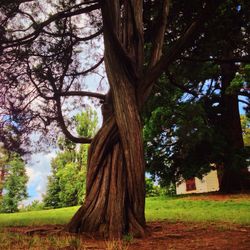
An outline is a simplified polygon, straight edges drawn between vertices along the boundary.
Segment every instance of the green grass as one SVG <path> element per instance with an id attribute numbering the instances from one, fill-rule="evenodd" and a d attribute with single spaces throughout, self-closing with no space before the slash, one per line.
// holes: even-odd
<path id="1" fill-rule="evenodd" d="M 203 222 L 213 222 L 215 221 L 226 222 L 249 225 L 250 223 L 250 200 L 233 200 L 223 201 L 201 200 L 190 200 L 179 198 L 155 197 L 157 198 L 151 198 L 146 200 L 146 217 L 148 221 L 157 220 L 184 221 Z"/>
<path id="2" fill-rule="evenodd" d="M 66 224 L 77 210 L 79 208 L 75 206 L 76 207 L 70 207 L 57 209 L 45 210 L 38 211 L 22 212 L 10 214 L 0 214 L 0 227 L 11 226 L 30 226 L 52 224 Z"/>
<path id="3" fill-rule="evenodd" d="M 189 200 L 181 198 L 157 197 L 146 199 L 146 217 L 148 221 L 158 220 L 179 221 L 209 222 L 216 221 L 250 225 L 250 199 L 238 200 L 219 201 L 203 200 Z M 36 226 L 50 224 L 63 224 L 67 223 L 79 207 L 69 207 L 65 208 L 48 210 L 25 212 L 10 214 L 0 214 L 0 227 L 13 226 Z"/>

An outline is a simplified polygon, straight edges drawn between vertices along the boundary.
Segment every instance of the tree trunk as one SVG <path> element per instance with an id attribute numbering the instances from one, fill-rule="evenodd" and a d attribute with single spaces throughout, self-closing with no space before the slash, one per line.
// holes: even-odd
<path id="1" fill-rule="evenodd" d="M 144 235 L 145 220 L 144 213 L 144 201 L 145 197 L 144 184 L 144 165 L 142 162 L 143 157 L 137 149 L 138 145 L 142 147 L 140 140 L 136 142 L 138 135 L 133 138 L 130 134 L 137 131 L 131 129 L 123 140 L 127 140 L 127 145 L 123 146 L 122 142 L 122 136 L 118 131 L 114 117 L 110 117 L 104 124 L 102 128 L 96 136 L 91 144 L 89 155 L 87 179 L 87 186 L 86 199 L 84 203 L 74 216 L 68 226 L 68 230 L 72 232 L 98 232 L 103 236 L 111 238 L 120 238 L 123 234 L 130 233 L 136 236 L 140 237 Z M 138 132 L 139 137 L 141 132 Z"/>
<path id="2" fill-rule="evenodd" d="M 1 167 L 0 165 L 0 200 L 2 198 L 3 194 L 3 188 L 4 182 L 5 172 L 5 168 L 3 164 Z"/>
<path id="3" fill-rule="evenodd" d="M 243 186 L 244 178 L 242 170 L 242 166 L 235 160 L 240 152 L 244 147 L 240 117 L 238 103 L 238 98 L 237 94 L 231 93 L 227 93 L 227 90 L 231 82 L 235 76 L 236 71 L 235 66 L 229 63 L 221 64 L 222 76 L 222 99 L 221 103 L 222 109 L 221 121 L 225 139 L 226 139 L 227 145 L 225 152 L 225 157 L 223 166 L 221 171 L 220 186 L 220 191 L 224 193 L 229 193 L 238 192 L 242 190 Z"/>
<path id="4" fill-rule="evenodd" d="M 120 1 L 112 0 L 102 2 L 102 10 L 104 26 L 105 65 L 110 87 L 110 91 L 106 105 L 104 109 L 111 110 L 108 114 L 104 114 L 105 120 L 103 125 L 91 144 L 89 154 L 87 180 L 87 188 L 86 199 L 83 205 L 74 216 L 68 226 L 68 230 L 72 232 L 98 232 L 107 237 L 112 238 L 120 238 L 123 234 L 130 233 L 138 237 L 144 236 L 145 226 L 145 217 L 144 213 L 145 203 L 145 168 L 142 135 L 142 128 L 141 124 L 136 90 L 138 82 L 137 76 L 141 75 L 143 64 L 142 19 L 142 2 L 138 1 L 131 3 L 125 1 L 123 6 L 124 12 L 123 17 L 120 16 Z"/>

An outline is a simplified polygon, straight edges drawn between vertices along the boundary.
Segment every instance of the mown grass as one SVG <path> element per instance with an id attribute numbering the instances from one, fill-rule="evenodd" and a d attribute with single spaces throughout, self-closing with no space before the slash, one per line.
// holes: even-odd
<path id="1" fill-rule="evenodd" d="M 37 226 L 51 224 L 49 225 L 58 224 L 66 224 L 77 210 L 79 208 L 75 206 L 76 207 L 69 207 L 65 208 L 55 209 L 36 211 L 22 212 L 10 214 L 0 214 L 0 227 L 13 226 Z"/>
<path id="2" fill-rule="evenodd" d="M 177 221 L 211 222 L 216 221 L 250 225 L 250 199 L 220 201 L 204 200 L 191 200 L 183 198 L 154 197 L 146 199 L 146 217 L 148 221 L 160 220 Z M 10 214 L 0 214 L 0 227 L 19 226 L 37 226 L 49 224 L 63 224 L 67 223 L 79 207 L 69 207 L 65 208 L 48 210 L 25 212 Z"/>
<path id="3" fill-rule="evenodd" d="M 250 199 L 234 200 L 219 201 L 207 200 L 192 200 L 181 198 L 174 198 L 170 199 L 166 197 L 154 197 L 146 200 L 146 217 L 148 221 L 157 220 L 181 221 L 206 222 L 212 222 L 216 221 L 233 223 L 246 225 L 250 224 Z"/>

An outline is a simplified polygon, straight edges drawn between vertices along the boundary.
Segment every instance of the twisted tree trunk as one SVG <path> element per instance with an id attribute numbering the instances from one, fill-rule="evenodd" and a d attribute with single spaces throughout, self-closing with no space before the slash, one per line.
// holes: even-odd
<path id="1" fill-rule="evenodd" d="M 68 230 L 72 232 L 100 232 L 104 237 L 115 238 L 119 238 L 125 233 L 130 233 L 136 236 L 143 236 L 145 224 L 144 209 L 145 190 L 144 187 L 144 168 L 143 155 L 140 126 L 134 121 L 139 121 L 138 117 L 134 117 L 134 114 L 128 106 L 123 106 L 125 111 L 116 116 L 118 116 L 117 120 L 121 119 L 119 131 L 113 114 L 104 122 L 103 126 L 92 142 L 89 152 L 87 183 L 87 191 L 85 203 L 74 216 L 68 226 Z M 130 113 L 131 117 L 126 113 Z M 123 123 L 123 119 L 127 119 Z"/>
<path id="2" fill-rule="evenodd" d="M 98 232 L 107 237 L 112 238 L 119 238 L 125 233 L 130 233 L 136 236 L 144 236 L 145 218 L 144 212 L 145 204 L 145 171 L 141 124 L 136 90 L 138 82 L 137 76 L 141 73 L 143 65 L 143 42 L 139 30 L 142 32 L 142 5 L 141 1 L 131 4 L 125 1 L 124 6 L 124 18 L 128 22 L 121 21 L 120 10 L 120 2 L 111 0 L 103 3 L 102 8 L 104 27 L 105 63 L 107 73 L 110 86 L 110 91 L 109 100 L 104 104 L 106 109 L 111 110 L 108 114 L 104 114 L 105 120 L 101 129 L 91 144 L 89 154 L 87 180 L 87 191 L 85 203 L 83 205 L 74 216 L 68 226 L 68 230 L 74 232 Z M 133 12 L 136 8 L 138 12 Z"/>

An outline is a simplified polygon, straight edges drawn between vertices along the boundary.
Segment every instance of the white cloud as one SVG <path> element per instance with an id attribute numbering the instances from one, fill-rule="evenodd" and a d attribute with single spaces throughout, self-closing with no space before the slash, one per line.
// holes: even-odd
<path id="1" fill-rule="evenodd" d="M 27 174 L 29 178 L 29 180 L 27 184 L 29 196 L 31 196 L 30 197 L 22 203 L 27 204 L 28 204 L 32 202 L 34 200 L 42 200 L 42 195 L 45 193 L 46 189 L 47 181 L 47 177 L 50 173 L 50 163 L 52 158 L 56 156 L 56 152 L 57 151 L 53 150 L 49 153 L 37 153 L 32 155 L 30 160 L 28 162 L 26 169 Z"/>

